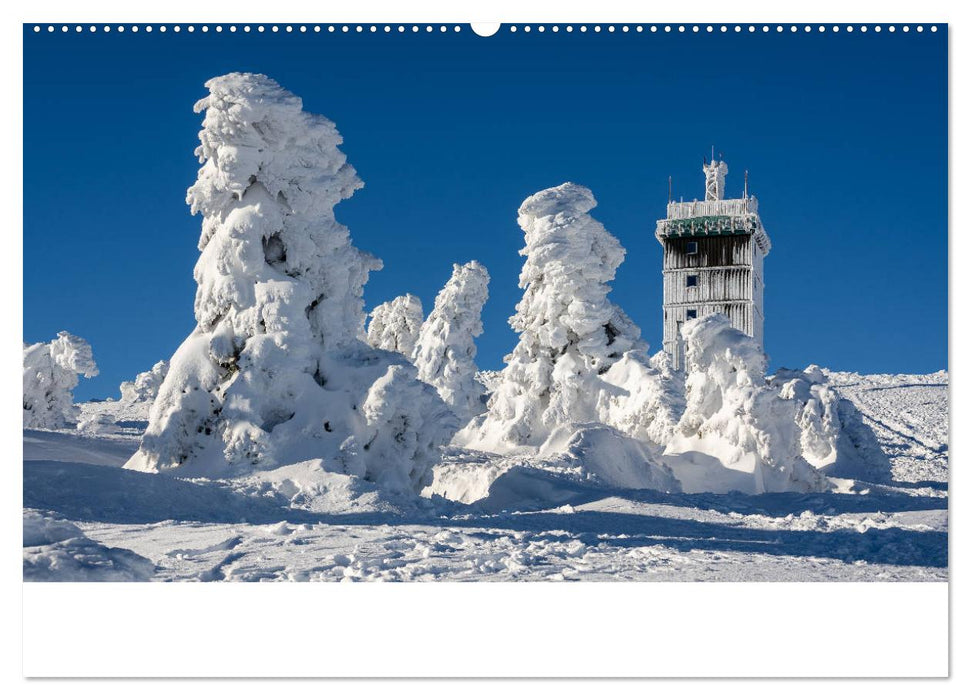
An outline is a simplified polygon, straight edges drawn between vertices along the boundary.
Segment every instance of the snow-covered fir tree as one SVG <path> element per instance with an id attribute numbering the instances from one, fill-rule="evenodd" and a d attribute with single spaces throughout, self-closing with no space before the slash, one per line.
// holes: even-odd
<path id="1" fill-rule="evenodd" d="M 736 479 L 735 483 L 719 482 L 706 473 L 699 472 L 703 490 L 728 490 L 732 488 L 753 493 L 820 490 L 826 487 L 826 479 L 803 458 L 797 421 L 798 403 L 781 397 L 766 383 L 765 372 L 766 359 L 757 342 L 751 337 L 732 327 L 731 321 L 723 314 L 714 314 L 686 322 L 682 328 L 686 363 L 686 408 L 678 426 L 679 435 L 668 447 L 669 452 L 709 454 L 716 458 L 728 470 L 723 477 Z M 677 475 L 690 491 L 691 474 L 676 469 Z"/>
<path id="2" fill-rule="evenodd" d="M 121 401 L 128 404 L 153 402 L 169 369 L 169 363 L 163 360 L 156 363 L 150 370 L 137 374 L 134 380 L 122 382 L 120 386 Z"/>
<path id="3" fill-rule="evenodd" d="M 398 297 L 375 307 L 370 314 L 371 320 L 368 326 L 367 341 L 372 347 L 400 353 L 408 358 L 412 356 L 424 318 L 424 314 L 421 301 L 417 296 L 409 293 Z"/>
<path id="4" fill-rule="evenodd" d="M 475 361 L 477 351 L 475 340 L 483 331 L 481 316 L 482 309 L 488 298 L 489 275 L 485 266 L 475 260 L 463 265 L 454 264 L 452 276 L 436 297 L 434 308 L 422 326 L 413 357 L 420 379 L 434 386 L 462 423 L 483 412 L 485 406 L 482 399 L 486 389 L 476 378 L 478 370 Z"/>
<path id="5" fill-rule="evenodd" d="M 23 344 L 23 427 L 30 428 L 56 429 L 67 427 L 78 419 L 78 411 L 73 400 L 73 389 L 77 386 L 80 376 L 91 378 L 98 374 L 91 347 L 85 340 L 62 330 L 55 339 L 49 343 Z"/>
<path id="6" fill-rule="evenodd" d="M 796 403 L 796 422 L 800 430 L 799 439 L 803 456 L 809 463 L 829 476 L 858 479 L 874 482 L 886 482 L 892 477 L 891 466 L 872 429 L 864 420 L 858 409 L 830 385 L 826 372 L 814 364 L 803 370 L 780 369 L 771 379 L 770 386 L 777 389 L 780 397 Z"/>
<path id="7" fill-rule="evenodd" d="M 308 460 L 320 460 L 324 469 L 360 476 L 396 490 L 418 490 L 430 480 L 430 468 L 455 428 L 454 419 L 433 388 L 417 380 L 417 371 L 399 355 L 371 348 L 364 341 L 363 287 L 371 271 L 380 268 L 380 261 L 353 246 L 347 229 L 334 218 L 333 207 L 363 185 L 339 148 L 342 139 L 332 121 L 303 111 L 301 100 L 264 75 L 235 73 L 209 80 L 209 95 L 195 106 L 205 113 L 197 154 L 203 166 L 187 197 L 193 213 L 203 214 L 200 258 L 193 272 L 198 286 L 195 303 L 196 328 L 177 350 L 151 411 L 150 420 L 139 450 L 125 466 L 145 470 L 177 469 L 186 475 L 230 475 Z"/>
<path id="8" fill-rule="evenodd" d="M 609 284 L 626 253 L 619 241 L 588 213 L 597 203 L 587 187 L 568 183 L 539 192 L 523 201 L 517 221 L 525 233 L 525 246 L 519 253 L 526 257 L 518 284 L 525 292 L 510 323 L 521 339 L 505 360 L 506 364 L 490 398 L 487 413 L 472 422 L 458 438 L 464 445 L 503 452 L 520 446 L 540 446 L 554 428 L 568 422 L 609 422 L 637 409 L 626 399 L 633 395 L 629 388 L 613 386 L 605 378 L 612 367 L 626 357 L 639 364 L 643 372 L 627 372 L 617 379 L 635 378 L 649 383 L 646 392 L 661 393 L 660 377 L 650 366 L 646 355 L 647 345 L 640 338 L 640 331 L 621 309 L 608 300 Z M 606 390 L 617 399 L 613 402 L 601 396 Z"/>

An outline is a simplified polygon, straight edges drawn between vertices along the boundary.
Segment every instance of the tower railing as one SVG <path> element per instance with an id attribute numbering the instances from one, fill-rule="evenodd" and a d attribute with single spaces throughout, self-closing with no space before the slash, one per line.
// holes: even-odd
<path id="1" fill-rule="evenodd" d="M 670 202 L 667 206 L 667 219 L 683 219 L 710 216 L 739 216 L 758 213 L 758 201 L 753 195 L 747 198 L 718 200 L 709 200 L 685 202 Z"/>

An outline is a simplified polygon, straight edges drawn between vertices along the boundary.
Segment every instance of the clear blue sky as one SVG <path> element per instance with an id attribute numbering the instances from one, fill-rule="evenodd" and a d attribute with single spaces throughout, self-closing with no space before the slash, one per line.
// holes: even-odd
<path id="1" fill-rule="evenodd" d="M 600 204 L 593 212 L 628 249 L 612 293 L 657 351 L 661 332 L 661 248 L 653 236 L 655 220 L 663 216 L 670 174 L 676 197 L 703 198 L 702 158 L 713 144 L 729 164 L 728 195 L 739 196 L 745 168 L 774 246 L 766 262 L 766 347 L 773 367 L 815 364 L 863 372 L 928 372 L 947 367 L 947 29 L 935 33 L 683 34 L 508 33 L 482 39 L 471 33 L 302 34 L 49 33 L 24 29 L 24 340 L 48 340 L 63 328 L 89 339 L 102 375 L 80 383 L 76 398 L 118 396 L 118 384 L 170 355 L 194 326 L 192 270 L 201 220 L 190 215 L 183 198 L 199 167 L 193 155 L 201 118 L 191 111 L 209 77 L 232 71 L 264 72 L 304 99 L 305 108 L 332 118 L 346 139 L 343 148 L 367 185 L 336 210 L 357 244 L 386 262 L 364 290 L 368 308 L 404 292 L 419 294 L 428 312 L 453 263 L 480 259 L 493 275 L 478 352 L 481 367 L 497 369 L 517 339 L 506 323 L 517 301 L 522 233 L 515 222 L 518 203 L 537 190 L 570 180 L 591 187 Z"/>

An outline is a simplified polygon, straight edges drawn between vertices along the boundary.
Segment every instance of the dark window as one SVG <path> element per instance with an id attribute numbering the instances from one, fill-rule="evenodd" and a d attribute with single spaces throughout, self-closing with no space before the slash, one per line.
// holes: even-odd
<path id="1" fill-rule="evenodd" d="M 688 309 L 686 312 L 686 318 L 689 320 L 698 318 L 697 317 L 697 310 L 695 309 Z"/>
<path id="2" fill-rule="evenodd" d="M 686 244 L 688 249 L 686 250 L 687 254 L 698 254 L 698 241 L 690 241 Z"/>
<path id="3" fill-rule="evenodd" d="M 686 287 L 698 287 L 698 275 L 687 275 L 686 280 Z"/>

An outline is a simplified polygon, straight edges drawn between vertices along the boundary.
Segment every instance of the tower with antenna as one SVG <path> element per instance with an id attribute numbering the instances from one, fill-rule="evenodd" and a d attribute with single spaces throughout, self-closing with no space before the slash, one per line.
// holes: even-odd
<path id="1" fill-rule="evenodd" d="M 734 327 L 751 336 L 762 346 L 764 321 L 763 300 L 763 260 L 771 248 L 771 242 L 758 214 L 758 200 L 748 194 L 748 172 L 745 173 L 743 195 L 737 199 L 725 199 L 725 184 L 728 168 L 724 160 L 714 159 L 714 152 L 711 160 L 702 160 L 705 179 L 705 197 L 704 201 L 672 202 L 670 182 L 666 218 L 657 221 L 655 236 L 663 247 L 663 348 L 671 356 L 674 368 L 684 368 L 684 352 L 680 329 L 686 321 L 716 312 L 726 315 Z"/>

